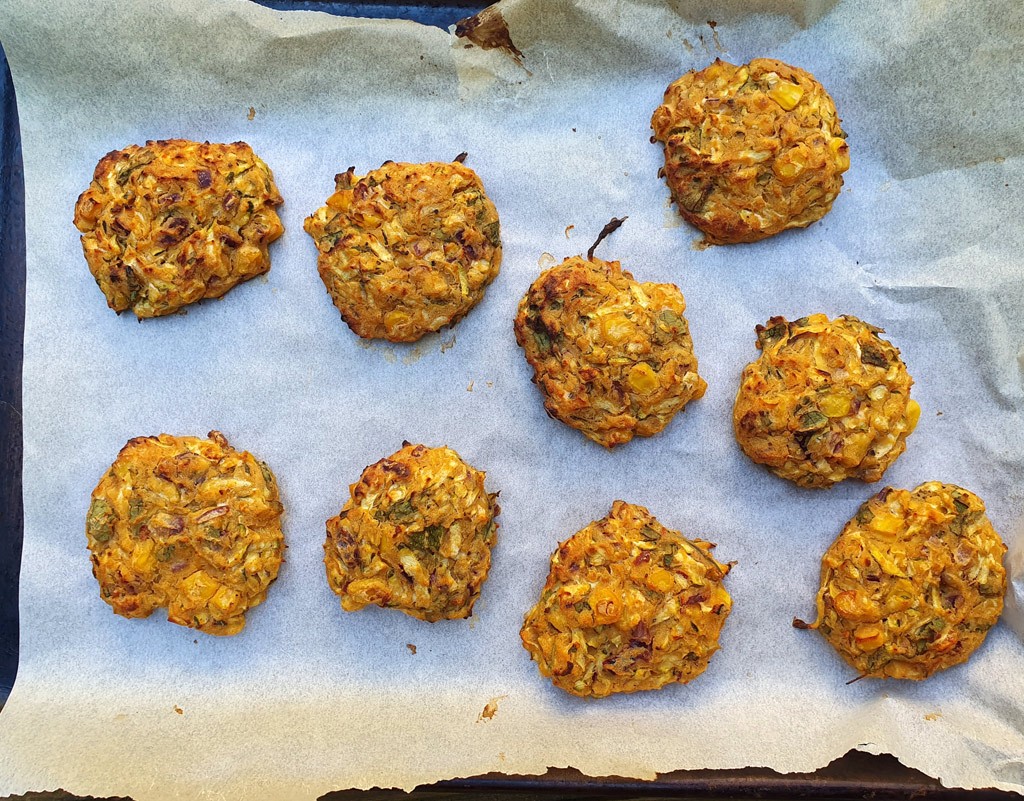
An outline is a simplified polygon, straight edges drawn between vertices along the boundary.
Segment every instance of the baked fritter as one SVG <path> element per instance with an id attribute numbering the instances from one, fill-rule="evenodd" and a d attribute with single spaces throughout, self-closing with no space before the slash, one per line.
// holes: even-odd
<path id="1" fill-rule="evenodd" d="M 985 514 L 985 504 L 973 493 L 954 485 L 928 481 L 912 491 L 887 488 L 864 503 L 823 557 L 816 621 L 811 626 L 795 619 L 795 627 L 816 629 L 862 677 L 924 679 L 936 672 L 968 660 L 1002 612 L 1007 580 L 1002 561 L 1007 549 Z"/>
<path id="2" fill-rule="evenodd" d="M 109 306 L 118 313 L 130 309 L 140 318 L 169 315 L 190 303 L 221 296 L 233 287 L 271 269 L 268 246 L 284 232 L 275 208 L 283 202 L 267 166 L 246 143 L 222 144 L 176 140 L 154 141 L 108 153 L 96 167 L 91 185 L 78 199 L 74 216 L 88 265 Z"/>
<path id="3" fill-rule="evenodd" d="M 485 492 L 485 473 L 468 466 L 455 451 L 445 447 L 433 448 L 405 443 L 400 451 L 366 468 L 358 481 L 350 487 L 351 496 L 337 516 L 328 520 L 325 559 L 328 584 L 340 596 L 342 609 L 354 612 L 370 604 L 401 610 L 412 617 L 431 622 L 469 617 L 490 569 L 491 549 L 496 541 L 497 495 Z"/>
<path id="4" fill-rule="evenodd" d="M 336 190 L 323 207 L 306 219 L 305 228 L 317 244 L 319 274 L 344 320 L 357 336 L 409 343 L 460 320 L 481 300 L 488 284 L 498 275 L 502 254 L 498 214 L 476 173 L 458 161 L 450 163 L 407 164 L 390 162 L 360 178 L 350 169 L 336 177 Z"/>
<path id="5" fill-rule="evenodd" d="M 717 60 L 703 71 L 686 73 L 667 88 L 663 104 L 652 115 L 653 140 L 664 143 L 664 175 L 681 215 L 705 234 L 706 242 L 718 244 L 756 241 L 790 228 L 808 226 L 828 213 L 843 184 L 842 173 L 849 168 L 849 149 L 832 99 L 812 74 L 772 59 L 756 59 L 741 67 Z"/>
<path id="6" fill-rule="evenodd" d="M 734 431 L 738 444 L 754 462 L 768 466 L 771 471 L 804 487 L 825 488 L 850 477 L 867 482 L 876 482 L 903 451 L 920 415 L 920 406 L 909 397 L 912 380 L 895 347 L 878 335 L 885 331 L 847 315 L 830 321 L 824 314 L 815 314 L 790 322 L 779 316 L 756 328 L 761 357 L 744 369 L 734 408 Z"/>
<path id="7" fill-rule="evenodd" d="M 635 436 L 651 436 L 661 431 L 689 402 L 703 396 L 707 385 L 697 372 L 697 363 L 686 318 L 684 296 L 674 284 L 638 283 L 618 263 L 575 256 L 543 272 L 521 300 L 514 326 L 516 339 L 534 370 L 534 383 L 541 389 L 547 413 L 608 448 L 628 442 Z"/>
<path id="8" fill-rule="evenodd" d="M 657 689 L 674 682 L 686 683 L 703 673 L 712 654 L 719 648 L 719 634 L 733 602 L 721 583 L 730 568 L 711 557 L 712 543 L 689 539 L 659 523 L 646 508 L 615 500 L 608 516 L 592 523 L 559 545 L 551 560 L 551 568 L 538 603 L 527 613 L 521 632 L 521 640 L 542 673 L 558 687 L 577 696 L 603 697 L 613 693 Z"/>
<path id="9" fill-rule="evenodd" d="M 234 450 L 219 431 L 211 431 L 208 440 L 163 435 L 130 439 L 93 492 L 86 530 L 95 575 L 100 585 L 102 598 L 120 615 L 130 618 L 148 617 L 157 607 L 167 607 L 169 621 L 215 635 L 234 635 L 244 628 L 246 610 L 262 602 L 281 565 L 284 542 L 280 521 L 283 511 L 274 477 L 268 466 L 249 453 Z"/>

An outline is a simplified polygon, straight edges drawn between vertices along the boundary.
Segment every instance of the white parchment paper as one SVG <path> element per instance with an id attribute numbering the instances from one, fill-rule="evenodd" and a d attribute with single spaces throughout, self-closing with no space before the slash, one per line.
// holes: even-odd
<path id="1" fill-rule="evenodd" d="M 421 25 L 270 11 L 239 0 L 0 1 L 0 35 L 14 74 L 23 134 L 27 202 L 28 278 L 24 369 L 25 517 L 19 677 L 0 719 L 0 793 L 53 789 L 150 801 L 203 798 L 310 798 L 335 788 L 414 785 L 490 771 L 536 774 L 553 765 L 640 778 L 675 769 L 768 766 L 781 771 L 812 771 L 853 748 L 889 753 L 950 785 L 1024 789 L 1024 652 L 1018 600 L 970 662 L 921 683 L 858 681 L 818 635 L 792 629 L 793 616 L 811 616 L 821 554 L 873 487 L 849 482 L 826 492 L 800 490 L 747 462 L 731 436 L 731 406 L 742 366 L 756 356 L 753 326 L 775 314 L 852 313 L 886 329 L 910 368 L 923 418 L 885 482 L 907 488 L 929 479 L 959 483 L 979 493 L 1022 567 L 1024 286 L 1019 208 L 1024 171 L 1023 61 L 1024 7 L 1016 0 L 982 3 L 726 2 L 504 1 L 501 6 L 524 64 Z M 163 432 L 202 435 L 212 428 L 271 463 L 286 505 L 287 565 L 241 635 L 221 640 L 168 624 L 159 613 L 142 622 L 116 618 L 98 596 L 82 532 L 90 491 L 127 438 Z M 727 583 L 736 603 L 708 672 L 690 685 L 592 703 L 569 697 L 542 680 L 518 640 L 522 614 L 537 599 L 555 543 L 606 512 L 616 497 L 645 505 L 668 526 L 718 542 L 717 557 L 738 562 Z M 249 142 L 276 172 L 287 233 L 272 247 L 273 271 L 181 316 L 144 322 L 108 311 L 86 268 L 71 220 L 75 201 L 103 153 L 138 141 L 175 137 Z M 831 90 L 849 133 L 853 164 L 833 211 L 820 224 L 753 245 L 698 250 L 668 200 L 648 122 L 670 80 L 719 56 L 737 63 L 768 55 L 808 68 Z M 409 347 L 361 344 L 342 323 L 315 273 L 316 252 L 301 223 L 330 193 L 335 172 L 393 161 L 449 160 L 465 150 L 501 213 L 506 260 L 482 304 L 454 329 Z M 547 252 L 557 259 L 584 251 L 612 215 L 630 218 L 598 251 L 645 279 L 681 286 L 707 392 L 660 436 L 607 452 L 546 416 L 510 327 L 515 308 Z M 323 528 L 364 466 L 396 450 L 403 440 L 455 447 L 501 494 L 502 516 L 493 569 L 473 620 L 429 625 L 379 608 L 344 614 L 324 581 Z M 494 718 L 480 714 L 496 698 Z"/>

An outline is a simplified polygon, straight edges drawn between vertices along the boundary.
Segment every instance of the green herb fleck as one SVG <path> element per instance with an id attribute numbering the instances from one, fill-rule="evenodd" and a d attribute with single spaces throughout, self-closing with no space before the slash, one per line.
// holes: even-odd
<path id="1" fill-rule="evenodd" d="M 485 226 L 484 225 L 483 231 L 484 235 L 492 245 L 497 248 L 500 244 L 500 223 L 496 221 Z"/>
<path id="2" fill-rule="evenodd" d="M 655 541 L 659 540 L 661 535 L 657 530 L 650 526 L 644 526 L 640 533 L 642 538 L 647 541 Z"/>
<path id="3" fill-rule="evenodd" d="M 112 536 L 112 514 L 110 506 L 103 499 L 93 499 L 87 517 L 87 534 L 98 542 L 103 543 L 109 541 Z"/>
<path id="4" fill-rule="evenodd" d="M 819 430 L 825 427 L 828 423 L 828 417 L 819 411 L 815 410 L 803 414 L 800 418 L 800 431 L 810 431 Z"/>
<path id="5" fill-rule="evenodd" d="M 871 345 L 861 345 L 861 359 L 864 364 L 869 364 L 883 368 L 888 368 L 889 362 L 885 355 L 878 349 Z"/>
<path id="6" fill-rule="evenodd" d="M 546 331 L 542 331 L 534 330 L 532 333 L 538 348 L 542 351 L 548 351 L 551 347 L 551 341 L 549 336 Z"/>

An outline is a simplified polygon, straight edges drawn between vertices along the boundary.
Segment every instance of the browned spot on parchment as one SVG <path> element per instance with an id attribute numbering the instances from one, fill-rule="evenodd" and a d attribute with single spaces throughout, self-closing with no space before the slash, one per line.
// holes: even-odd
<path id="1" fill-rule="evenodd" d="M 523 54 L 512 41 L 508 27 L 500 11 L 495 6 L 489 6 L 475 15 L 461 20 L 457 22 L 455 32 L 457 37 L 466 39 L 470 42 L 484 49 L 501 49 L 510 54 L 519 66 L 523 66 Z"/>
<path id="2" fill-rule="evenodd" d="M 502 695 L 493 698 L 487 702 L 484 708 L 478 717 L 477 723 L 485 720 L 489 720 L 493 719 L 498 710 L 498 702 L 508 697 L 507 695 Z"/>

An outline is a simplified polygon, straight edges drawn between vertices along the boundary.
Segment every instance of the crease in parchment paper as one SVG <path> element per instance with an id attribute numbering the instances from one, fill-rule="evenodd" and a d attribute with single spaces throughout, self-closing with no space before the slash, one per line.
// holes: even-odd
<path id="1" fill-rule="evenodd" d="M 23 134 L 28 252 L 24 370 L 25 532 L 21 587 L 21 660 L 16 686 L 0 718 L 0 794 L 51 788 L 156 801 L 202 797 L 310 799 L 344 787 L 401 787 L 490 772 L 541 774 L 551 765 L 644 779 L 677 769 L 769 767 L 781 772 L 812 772 L 853 748 L 888 753 L 949 785 L 1021 790 L 1024 720 L 1024 555 L 1024 428 L 1021 383 L 1024 231 L 1017 225 L 1024 111 L 1004 93 L 1019 81 L 1019 4 L 1006 0 L 978 8 L 921 1 L 878 7 L 852 0 L 707 4 L 502 0 L 499 8 L 524 63 L 425 26 L 273 11 L 236 0 L 89 2 L 0 0 L 0 35 L 14 75 Z M 907 362 L 922 420 L 883 483 L 910 489 L 927 480 L 953 481 L 979 493 L 1008 545 L 1013 583 L 1006 614 L 970 661 L 921 683 L 858 681 L 820 636 L 791 626 L 812 611 L 821 554 L 876 486 L 847 482 L 825 492 L 801 490 L 748 462 L 731 437 L 731 411 L 741 367 L 756 357 L 754 326 L 779 313 L 792 318 L 815 312 L 855 315 L 884 328 Z M 128 438 L 161 432 L 202 435 L 213 428 L 270 464 L 281 486 L 288 562 L 239 636 L 220 640 L 169 624 L 161 611 L 146 620 L 117 619 L 99 597 L 82 532 L 91 489 Z M 709 670 L 689 685 L 590 702 L 565 695 L 541 678 L 518 639 L 523 613 L 537 601 L 554 547 L 621 499 L 647 506 L 665 525 L 718 543 L 734 605 Z M 140 323 L 109 311 L 86 268 L 71 211 L 101 155 L 130 143 L 172 136 L 249 143 L 274 171 L 286 234 L 271 246 L 272 271 L 182 315 Z M 649 121 L 669 82 L 721 55 L 736 63 L 767 55 L 811 70 L 833 94 L 850 138 L 852 166 L 832 211 L 819 223 L 753 245 L 692 249 L 698 235 L 671 207 Z M 503 268 L 479 305 L 452 329 L 409 348 L 360 343 L 342 322 L 316 274 L 316 249 L 301 225 L 332 191 L 335 173 L 397 161 L 449 160 L 464 151 L 502 217 Z M 547 415 L 510 326 L 518 302 L 543 265 L 585 249 L 610 218 L 627 218 L 598 251 L 642 280 L 679 285 L 707 392 L 657 436 L 607 452 Z M 323 578 L 324 520 L 337 514 L 363 467 L 397 450 L 403 440 L 454 447 L 500 494 L 502 512 L 491 572 L 471 620 L 427 624 L 378 607 L 345 614 Z M 481 710 L 498 697 L 500 710 L 482 723 Z"/>

